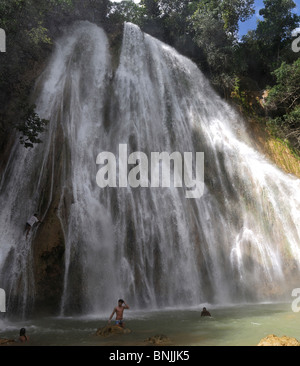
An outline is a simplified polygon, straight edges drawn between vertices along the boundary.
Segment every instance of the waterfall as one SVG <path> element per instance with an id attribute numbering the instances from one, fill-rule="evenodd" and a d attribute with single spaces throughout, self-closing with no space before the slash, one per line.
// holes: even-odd
<path id="1" fill-rule="evenodd" d="M 118 65 L 114 68 L 108 40 L 103 30 L 87 21 L 74 24 L 57 42 L 54 54 L 36 86 L 38 114 L 51 121 L 43 137 L 44 143 L 31 150 L 26 150 L 16 142 L 0 183 L 0 228 L 0 287 L 5 288 L 12 311 L 23 312 L 35 302 L 37 279 L 32 268 L 39 265 L 33 249 L 44 243 L 36 228 L 26 242 L 23 224 L 34 211 L 40 210 L 46 225 L 53 202 L 57 201 L 56 215 L 62 228 L 65 248 L 60 311 L 62 315 L 75 311 L 86 314 L 108 311 L 120 296 L 137 308 L 184 307 L 209 302 L 218 304 L 283 300 L 289 298 L 292 288 L 296 287 L 300 268 L 300 180 L 284 173 L 255 149 L 242 117 L 215 93 L 204 76 L 194 63 L 165 44 L 144 33 L 135 25 L 126 22 Z M 187 199 L 184 188 L 109 188 L 99 188 L 96 182 L 98 154 L 106 150 L 118 156 L 119 144 L 128 145 L 128 154 L 138 151 L 150 156 L 152 152 L 205 152 L 204 195 L 198 199 Z"/>

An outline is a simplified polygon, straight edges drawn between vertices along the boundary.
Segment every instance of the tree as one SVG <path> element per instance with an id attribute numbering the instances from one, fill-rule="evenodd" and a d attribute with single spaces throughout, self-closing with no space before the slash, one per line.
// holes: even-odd
<path id="1" fill-rule="evenodd" d="M 161 14 L 159 4 L 159 0 L 141 0 L 141 7 L 142 5 L 145 9 L 147 18 L 151 20 L 159 18 Z"/>
<path id="2" fill-rule="evenodd" d="M 21 131 L 29 134 L 28 123 L 36 123 L 37 131 L 42 127 L 42 122 L 34 111 L 29 100 L 32 87 L 38 71 L 38 65 L 50 52 L 52 44 L 53 34 L 55 33 L 57 24 L 64 18 L 68 11 L 73 9 L 71 0 L 53 0 L 49 1 L 43 0 L 1 0 L 0 5 L 0 27 L 6 31 L 7 39 L 7 48 L 6 53 L 1 53 L 0 72 L 0 96 L 2 103 L 0 106 L 0 138 L 6 139 L 9 132 L 12 128 L 16 128 Z M 32 135 L 30 144 L 39 142 L 37 136 Z M 23 145 L 27 146 L 31 138 Z M 31 113 L 27 114 L 30 109 Z"/>
<path id="3" fill-rule="evenodd" d="M 108 16 L 109 21 L 113 24 L 117 24 L 126 22 L 130 22 L 142 27 L 143 23 L 145 14 L 145 8 L 138 5 L 131 0 L 130 1 L 126 0 L 127 1 L 122 1 L 118 3 L 113 3 L 110 7 L 109 11 Z"/>
<path id="4" fill-rule="evenodd" d="M 20 138 L 20 143 L 24 145 L 26 148 L 30 147 L 34 147 L 34 144 L 41 143 L 42 141 L 39 137 L 41 133 L 45 131 L 45 128 L 49 121 L 44 119 L 41 119 L 35 111 L 36 105 L 30 105 L 25 112 L 24 116 L 22 116 L 21 121 L 17 126 L 18 131 L 22 133 L 22 135 Z M 23 110 L 27 107 L 25 106 Z"/>
<path id="5" fill-rule="evenodd" d="M 236 78 L 236 74 L 240 69 L 241 65 L 240 60 L 235 57 L 238 47 L 239 47 L 237 34 L 239 26 L 239 21 L 244 21 L 249 18 L 254 11 L 253 6 L 254 0 L 225 0 L 221 2 L 217 0 L 204 0 L 199 3 L 197 9 L 192 17 L 192 26 L 195 33 L 194 40 L 205 53 L 214 84 L 223 89 L 225 95 L 227 90 L 231 90 L 234 86 Z"/>
<path id="6" fill-rule="evenodd" d="M 88 20 L 97 24 L 101 24 L 105 23 L 108 12 L 109 12 L 110 2 L 109 0 L 72 0 L 74 9 L 74 11 L 69 13 L 69 17 L 72 21 L 77 20 Z"/>
<path id="7" fill-rule="evenodd" d="M 291 12 L 297 5 L 291 0 L 264 0 L 265 7 L 260 10 L 260 14 L 265 18 L 261 21 L 259 21 L 255 34 L 256 38 L 260 44 L 261 52 L 267 56 L 269 60 L 269 64 L 273 69 L 279 66 L 283 60 L 281 56 L 283 50 L 288 47 L 290 52 L 290 45 L 292 41 L 292 32 L 299 26 L 300 16 Z"/>
<path id="8" fill-rule="evenodd" d="M 266 105 L 273 114 L 273 118 L 269 122 L 276 128 L 279 135 L 285 139 L 289 140 L 296 149 L 300 150 L 300 58 L 292 64 L 288 64 L 284 62 L 282 64 L 279 68 L 274 71 L 274 74 L 276 79 L 276 83 L 270 90 Z"/>

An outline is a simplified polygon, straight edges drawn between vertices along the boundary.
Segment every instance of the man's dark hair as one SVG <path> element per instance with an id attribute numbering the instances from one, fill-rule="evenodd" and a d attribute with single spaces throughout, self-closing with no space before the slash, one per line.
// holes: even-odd
<path id="1" fill-rule="evenodd" d="M 120 299 L 117 301 L 120 302 L 123 304 L 124 302 L 124 300 Z"/>

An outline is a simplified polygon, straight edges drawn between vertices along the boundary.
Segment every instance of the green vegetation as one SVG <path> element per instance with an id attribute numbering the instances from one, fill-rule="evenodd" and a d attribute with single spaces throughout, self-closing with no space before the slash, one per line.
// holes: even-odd
<path id="1" fill-rule="evenodd" d="M 61 32 L 63 27 L 77 20 L 88 20 L 104 27 L 111 39 L 118 43 L 123 22 L 128 21 L 138 25 L 146 32 L 173 46 L 181 53 L 192 59 L 209 78 L 218 92 L 237 105 L 249 117 L 263 119 L 266 126 L 276 138 L 280 139 L 290 146 L 298 155 L 300 147 L 299 139 L 300 101 L 300 53 L 293 52 L 291 46 L 294 39 L 292 31 L 299 26 L 300 16 L 293 13 L 296 4 L 291 0 L 264 0 L 264 8 L 259 11 L 263 18 L 258 23 L 256 28 L 241 39 L 238 38 L 239 24 L 254 14 L 254 0 L 142 0 L 138 5 L 131 1 L 122 1 L 114 4 L 108 0 L 2 0 L 0 4 L 0 27 L 7 31 L 7 52 L 0 54 L 0 93 L 3 104 L 0 108 L 0 137 L 6 136 L 14 127 L 24 135 L 20 140 L 27 148 L 40 141 L 39 136 L 47 122 L 40 120 L 30 100 L 30 94 L 33 84 L 52 48 L 53 41 Z M 30 126 L 28 129 L 28 111 L 31 111 Z M 265 99 L 261 104 L 262 93 L 267 90 Z M 32 136 L 33 131 L 38 134 Z"/>
<path id="2" fill-rule="evenodd" d="M 269 124 L 274 128 L 283 139 L 287 139 L 296 149 L 300 150 L 300 58 L 292 64 L 289 64 L 283 62 L 279 68 L 274 71 L 274 74 L 276 78 L 276 84 L 270 89 L 267 103 L 267 107 L 273 112 L 274 117 L 269 120 Z"/>
<path id="3" fill-rule="evenodd" d="M 17 126 L 18 131 L 22 133 L 20 139 L 20 143 L 26 147 L 33 147 L 35 143 L 40 143 L 43 141 L 38 138 L 39 134 L 43 132 L 45 128 L 49 121 L 45 120 L 46 119 L 41 119 L 35 111 L 35 104 L 29 107 L 25 106 L 21 110 L 25 110 L 25 114 L 22 116 L 20 125 Z"/>
<path id="4" fill-rule="evenodd" d="M 7 39 L 7 53 L 0 53 L 0 97 L 2 102 L 0 106 L 0 145 L 16 130 L 21 133 L 20 142 L 26 147 L 33 147 L 33 144 L 41 142 L 39 135 L 43 132 L 47 122 L 39 118 L 35 111 L 35 107 L 31 100 L 31 92 L 35 81 L 52 49 L 53 39 L 59 35 L 63 27 L 74 20 L 83 19 L 88 19 L 92 21 L 95 14 L 99 14 L 99 20 L 104 18 L 110 1 L 76 0 L 0 0 L 0 27 L 6 31 Z"/>

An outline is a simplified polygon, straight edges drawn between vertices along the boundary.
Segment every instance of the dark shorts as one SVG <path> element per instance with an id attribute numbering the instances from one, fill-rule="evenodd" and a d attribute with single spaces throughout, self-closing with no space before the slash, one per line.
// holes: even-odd
<path id="1" fill-rule="evenodd" d="M 32 227 L 31 226 L 31 225 L 27 223 L 26 224 L 25 230 L 26 228 L 26 230 Z"/>
<path id="2" fill-rule="evenodd" d="M 122 326 L 123 324 L 123 320 L 116 320 L 116 325 L 118 325 Z"/>

